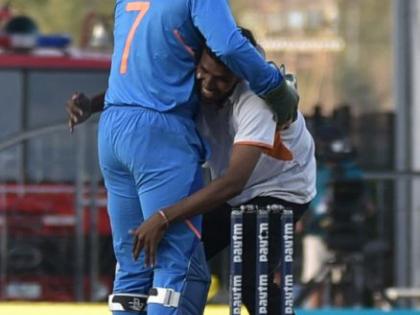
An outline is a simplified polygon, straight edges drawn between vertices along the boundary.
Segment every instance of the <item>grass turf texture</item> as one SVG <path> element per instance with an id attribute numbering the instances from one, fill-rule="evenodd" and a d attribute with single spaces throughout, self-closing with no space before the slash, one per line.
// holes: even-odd
<path id="1" fill-rule="evenodd" d="M 106 303 L 100 304 L 88 304 L 66 303 L 36 303 L 24 302 L 20 303 L 4 302 L 0 304 L 0 314 L 3 315 L 76 315 L 108 315 L 112 314 L 108 310 Z M 229 311 L 227 306 L 217 305 L 209 305 L 206 309 L 204 315 L 228 315 Z M 244 310 L 242 314 L 246 315 L 248 313 Z"/>

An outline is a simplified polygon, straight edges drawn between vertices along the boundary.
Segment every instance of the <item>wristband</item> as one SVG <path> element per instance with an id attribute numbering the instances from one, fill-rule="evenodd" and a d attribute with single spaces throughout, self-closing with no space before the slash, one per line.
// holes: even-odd
<path id="1" fill-rule="evenodd" d="M 167 229 L 168 228 L 169 228 L 170 223 L 165 213 L 161 210 L 158 211 L 159 214 L 163 219 L 165 223 Z"/>

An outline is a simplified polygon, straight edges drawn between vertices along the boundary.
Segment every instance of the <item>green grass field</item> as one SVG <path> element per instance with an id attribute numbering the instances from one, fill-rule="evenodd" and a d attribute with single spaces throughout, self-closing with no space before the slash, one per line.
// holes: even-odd
<path id="1" fill-rule="evenodd" d="M 8 303 L 0 303 L 0 314 L 3 315 L 77 315 L 110 315 L 106 303 L 102 304 L 87 304 L 65 303 L 32 303 L 28 302 L 14 303 Z M 229 310 L 227 306 L 220 305 L 211 305 L 206 308 L 204 315 L 229 315 Z M 241 314 L 248 314 L 245 310 Z"/>

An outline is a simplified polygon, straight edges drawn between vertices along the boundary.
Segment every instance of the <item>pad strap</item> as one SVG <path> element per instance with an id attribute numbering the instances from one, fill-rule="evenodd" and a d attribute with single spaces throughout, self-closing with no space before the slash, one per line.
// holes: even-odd
<path id="1" fill-rule="evenodd" d="M 147 304 L 148 295 L 142 294 L 120 293 L 109 295 L 108 304 L 110 311 L 131 311 L 140 312 L 145 311 Z"/>
<path id="2" fill-rule="evenodd" d="M 166 307 L 178 307 L 181 294 L 179 292 L 175 292 L 173 289 L 165 288 L 152 288 L 149 292 L 149 297 L 147 301 L 149 303 L 151 303 L 160 304 Z"/>

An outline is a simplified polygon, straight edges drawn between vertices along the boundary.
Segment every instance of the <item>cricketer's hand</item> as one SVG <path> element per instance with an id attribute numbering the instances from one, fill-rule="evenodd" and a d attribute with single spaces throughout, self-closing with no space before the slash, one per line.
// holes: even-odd
<path id="1" fill-rule="evenodd" d="M 284 66 L 280 70 L 283 74 L 284 80 L 281 82 L 280 86 L 268 93 L 264 98 L 267 104 L 273 112 L 278 125 L 280 126 L 285 124 L 286 122 L 295 120 L 297 116 L 298 106 L 299 100 L 300 98 L 297 89 L 296 77 L 292 74 L 286 74 Z"/>

